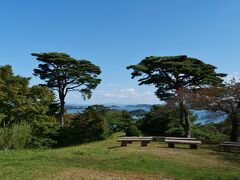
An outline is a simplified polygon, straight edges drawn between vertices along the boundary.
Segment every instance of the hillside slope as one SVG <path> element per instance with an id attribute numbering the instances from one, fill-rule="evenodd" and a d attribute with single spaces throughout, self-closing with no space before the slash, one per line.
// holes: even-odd
<path id="1" fill-rule="evenodd" d="M 131 144 L 127 147 L 121 148 L 115 139 L 121 134 L 116 134 L 108 140 L 78 146 L 51 150 L 34 150 L 12 151 L 0 151 L 0 179 L 175 179 L 173 178 L 182 179 L 227 179 L 240 178 L 240 154 L 234 153 L 221 153 L 217 151 L 217 146 L 202 145 L 199 149 L 195 150 L 190 149 L 186 146 L 178 146 L 174 149 L 169 149 L 166 144 L 157 142 L 151 142 L 148 147 L 140 147 L 138 142 Z"/>

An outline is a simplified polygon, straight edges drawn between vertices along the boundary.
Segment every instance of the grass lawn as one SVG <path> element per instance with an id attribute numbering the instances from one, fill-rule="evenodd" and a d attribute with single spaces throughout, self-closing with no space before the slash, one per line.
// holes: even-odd
<path id="1" fill-rule="evenodd" d="M 120 147 L 116 139 L 119 134 L 116 134 L 109 139 L 104 141 L 91 143 L 79 146 L 50 150 L 33 150 L 11 151 L 0 151 L 0 179 L 55 179 L 148 179 L 206 179 L 240 179 L 240 153 L 230 153 L 218 152 L 218 147 L 214 145 L 201 145 L 198 150 L 188 149 L 187 145 L 177 145 L 175 149 L 169 149 L 166 144 L 157 142 L 151 142 L 148 147 L 139 147 L 140 143 L 134 143 L 127 146 L 129 147 Z"/>

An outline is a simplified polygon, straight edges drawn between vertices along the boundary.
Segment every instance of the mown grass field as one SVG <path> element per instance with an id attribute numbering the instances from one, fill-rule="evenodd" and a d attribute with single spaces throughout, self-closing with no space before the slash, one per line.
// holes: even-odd
<path id="1" fill-rule="evenodd" d="M 218 147 L 213 145 L 202 145 L 199 149 L 195 150 L 190 149 L 186 146 L 181 146 L 177 145 L 175 149 L 169 149 L 166 144 L 157 142 L 151 142 L 148 147 L 140 147 L 138 142 L 131 144 L 127 147 L 120 147 L 116 140 L 118 134 L 115 135 L 109 139 L 104 141 L 91 143 L 79 146 L 49 150 L 33 150 L 11 151 L 0 151 L 0 179 L 55 179 L 185 179 L 240 179 L 240 153 L 230 153 L 218 152 Z"/>

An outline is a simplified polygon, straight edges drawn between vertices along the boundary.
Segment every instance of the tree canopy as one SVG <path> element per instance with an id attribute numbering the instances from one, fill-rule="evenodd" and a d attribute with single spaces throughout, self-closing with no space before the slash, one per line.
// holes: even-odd
<path id="1" fill-rule="evenodd" d="M 29 87 L 29 82 L 30 78 L 23 77 L 18 75 L 14 75 L 13 71 L 11 66 L 7 65 L 8 66 L 0 66 L 0 128 L 6 129 L 10 129 L 14 130 L 14 127 L 17 125 L 21 126 L 22 123 L 26 123 L 30 128 L 32 132 L 26 133 L 31 136 L 31 146 L 38 147 L 46 146 L 50 145 L 49 133 L 53 131 L 54 127 L 56 124 L 55 112 L 53 108 L 55 103 L 54 100 L 54 96 L 53 92 L 46 87 L 35 86 Z M 13 136 L 18 136 L 21 134 L 15 135 Z"/>
<path id="2" fill-rule="evenodd" d="M 195 58 L 188 57 L 185 55 L 181 55 L 179 56 L 153 56 L 147 57 L 137 64 L 128 66 L 127 69 L 133 69 L 132 78 L 139 77 L 142 78 L 138 79 L 139 85 L 154 85 L 157 89 L 155 93 L 158 98 L 165 101 L 169 100 L 170 98 L 177 97 L 179 106 L 180 114 L 180 121 L 185 131 L 185 136 L 191 136 L 191 129 L 188 110 L 187 112 L 184 102 L 185 103 L 184 99 L 182 99 L 182 92 L 186 89 L 195 89 L 203 87 L 214 86 L 221 84 L 223 80 L 220 78 L 226 76 L 225 74 L 216 72 L 216 67 L 212 65 L 207 64 L 200 60 Z"/>
<path id="3" fill-rule="evenodd" d="M 204 62 L 195 58 L 191 58 L 184 55 L 180 56 L 153 56 L 147 57 L 137 64 L 128 66 L 127 69 L 131 69 L 133 70 L 132 74 L 132 78 L 141 77 L 138 81 L 139 81 L 139 85 L 148 85 L 152 84 L 157 88 L 156 95 L 162 100 L 167 100 L 171 96 L 175 95 L 180 88 L 197 88 L 202 86 L 213 85 L 217 85 L 224 81 L 220 78 L 226 76 L 225 74 L 221 73 L 215 73 L 216 67 L 212 65 L 204 63 Z"/>
<path id="4" fill-rule="evenodd" d="M 227 114 L 228 115 L 227 120 L 228 123 L 231 124 L 231 131 L 230 133 L 231 141 L 236 141 L 238 140 L 239 132 L 239 127 L 240 119 L 239 115 L 240 111 L 240 83 L 233 79 L 231 82 L 220 88 L 218 87 L 214 87 L 201 89 L 195 92 L 194 94 L 194 98 L 192 98 L 192 103 L 195 108 L 202 109 L 206 109 L 210 111 L 214 111 L 219 112 L 223 112 Z"/>
<path id="5" fill-rule="evenodd" d="M 69 54 L 54 52 L 48 53 L 32 53 L 33 56 L 37 57 L 37 60 L 41 62 L 38 66 L 38 68 L 34 69 L 34 75 L 45 81 L 47 86 L 58 92 L 59 98 L 61 105 L 60 113 L 60 117 L 62 125 L 64 125 L 64 110 L 65 98 L 68 92 L 73 91 L 77 91 L 81 93 L 84 99 L 87 99 L 91 97 L 92 92 L 97 86 L 101 81 L 98 76 L 101 72 L 100 68 L 87 60 L 77 60 L 68 55 Z"/>

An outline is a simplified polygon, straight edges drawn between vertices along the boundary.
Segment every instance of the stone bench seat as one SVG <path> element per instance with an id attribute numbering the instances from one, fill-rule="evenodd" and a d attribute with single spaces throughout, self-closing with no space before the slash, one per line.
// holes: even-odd
<path id="1" fill-rule="evenodd" d="M 152 139 L 152 137 L 148 137 L 147 135 L 147 137 L 139 136 L 124 136 L 118 139 Z"/>
<path id="2" fill-rule="evenodd" d="M 219 144 L 219 151 L 224 151 L 229 152 L 233 149 L 240 150 L 240 143 L 238 142 L 223 142 Z"/>
<path id="3" fill-rule="evenodd" d="M 117 139 L 117 142 L 121 142 L 121 146 L 124 147 L 128 146 L 126 145 L 133 142 L 141 142 L 141 146 L 143 146 L 143 147 L 147 146 L 148 142 L 149 144 L 152 139 L 152 137 L 123 137 L 119 139 Z"/>
<path id="4" fill-rule="evenodd" d="M 184 138 L 178 139 L 180 138 L 173 139 L 175 138 L 169 138 L 171 139 L 166 138 L 165 141 L 167 144 L 168 142 L 168 147 L 170 148 L 174 148 L 175 146 L 175 144 L 189 144 L 191 150 L 192 149 L 197 149 L 197 144 L 201 144 L 202 142 L 192 138 Z"/>
<path id="5" fill-rule="evenodd" d="M 169 139 L 178 140 L 196 140 L 196 138 L 192 138 L 180 137 L 165 137 L 165 139 Z"/>

